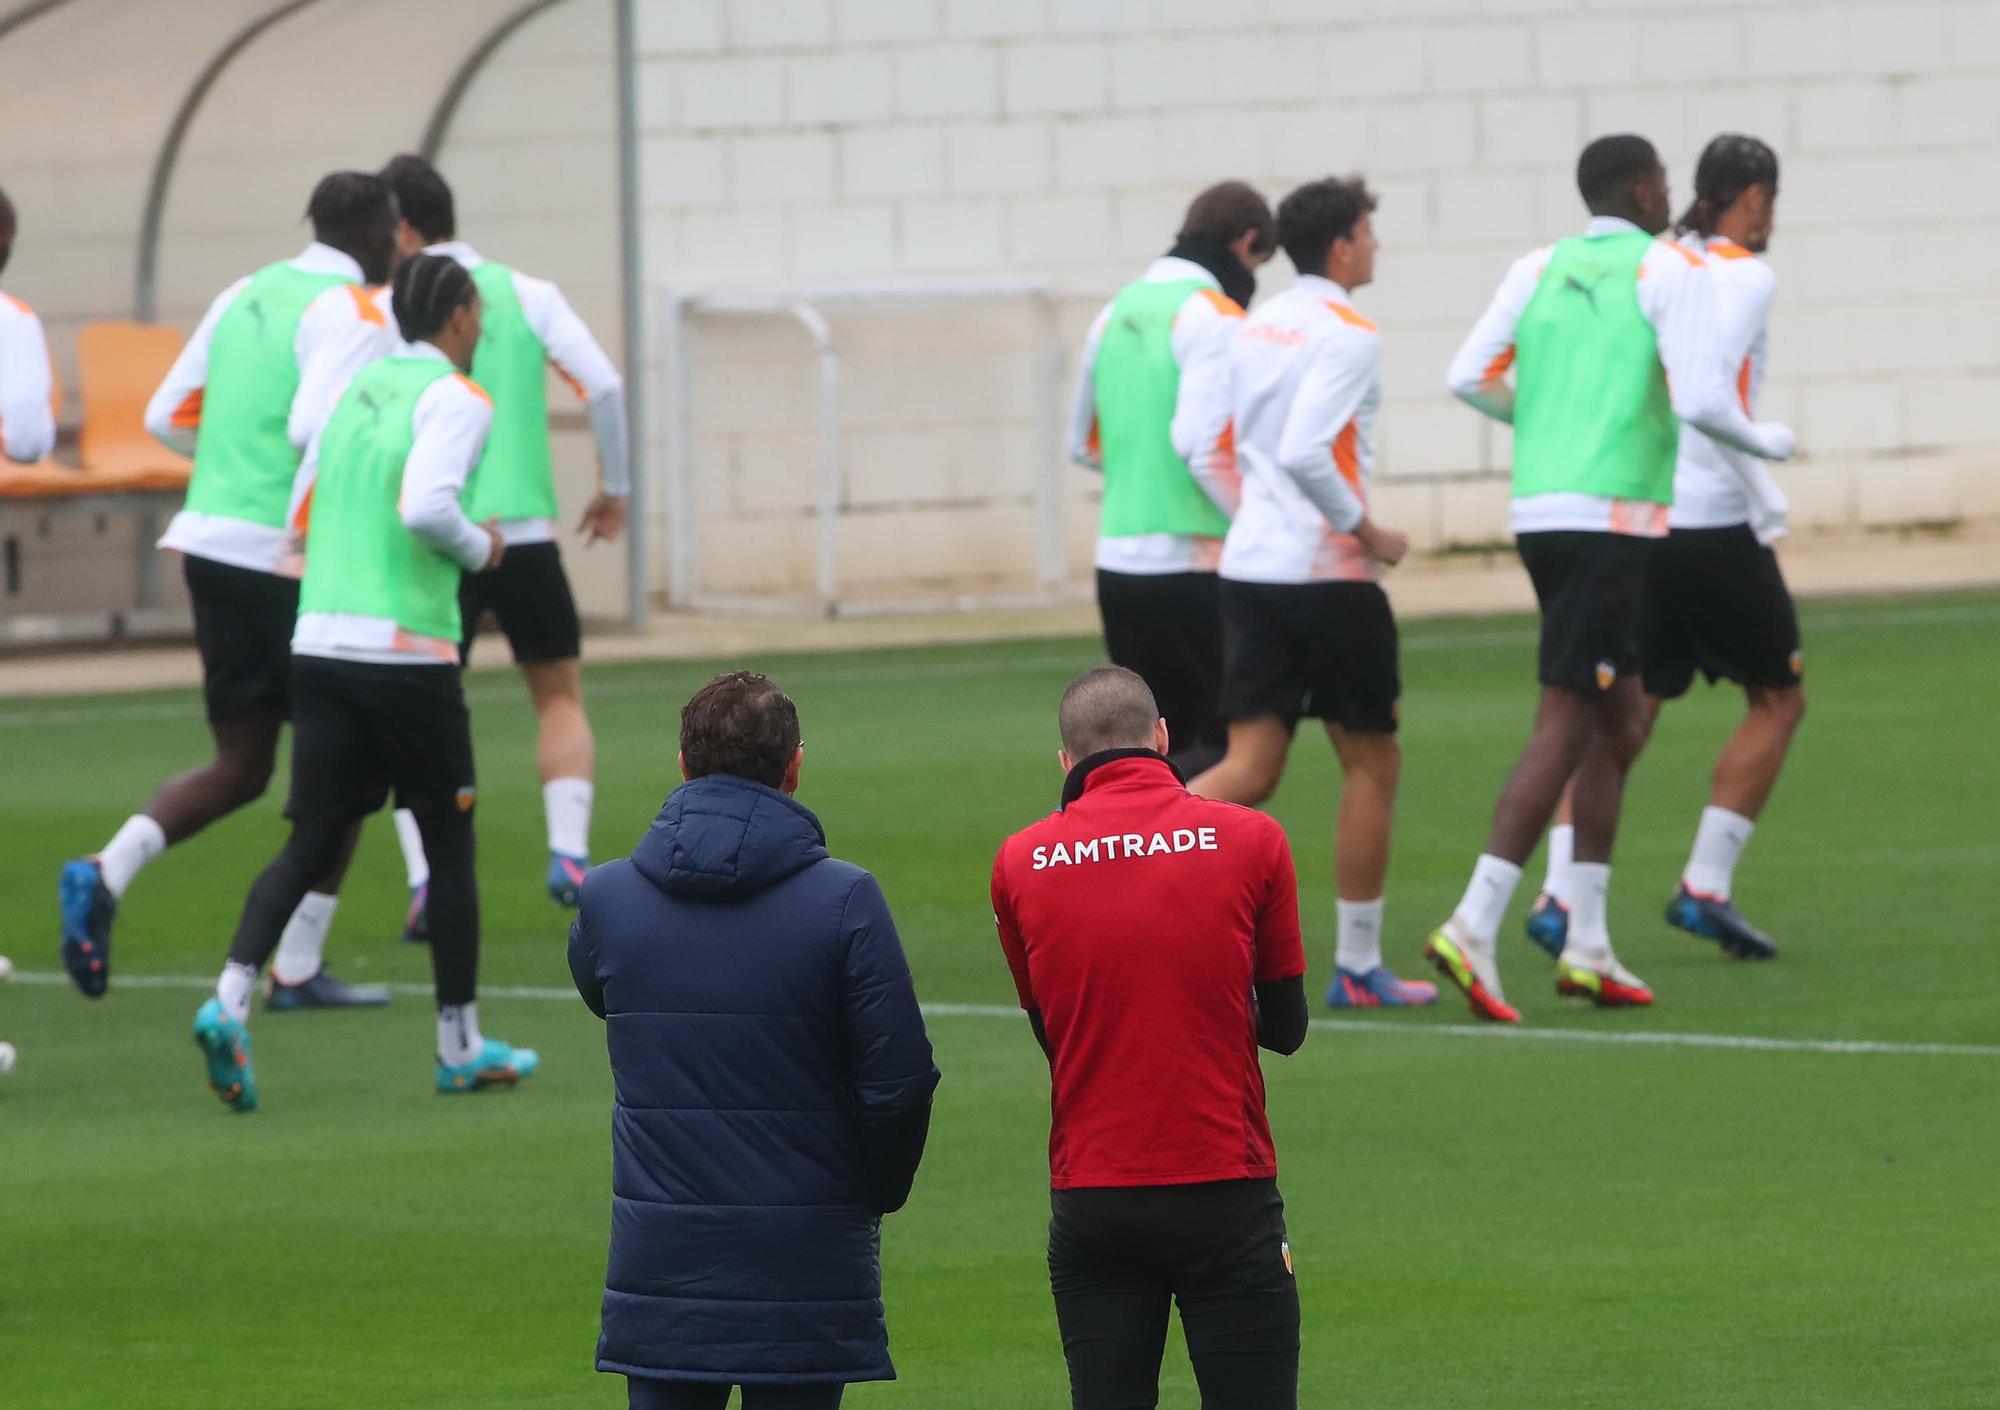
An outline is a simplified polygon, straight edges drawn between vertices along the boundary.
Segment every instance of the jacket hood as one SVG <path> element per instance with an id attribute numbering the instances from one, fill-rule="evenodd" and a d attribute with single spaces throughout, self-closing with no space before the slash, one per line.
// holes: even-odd
<path id="1" fill-rule="evenodd" d="M 713 774 L 688 782 L 673 792 L 631 856 L 635 869 L 663 891 L 677 897 L 700 900 L 733 900 L 753 896 L 828 856 L 823 829 L 814 813 L 779 791 L 733 775 Z"/>

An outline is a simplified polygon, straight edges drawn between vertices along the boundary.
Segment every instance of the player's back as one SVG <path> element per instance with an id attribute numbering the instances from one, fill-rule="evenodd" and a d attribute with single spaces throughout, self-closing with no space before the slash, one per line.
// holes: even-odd
<path id="1" fill-rule="evenodd" d="M 1750 251 L 1720 236 L 1706 240 L 1706 271 L 1711 291 L 1710 307 L 1719 325 L 1718 342 L 1731 349 L 1742 347 L 1742 357 L 1733 370 L 1733 386 L 1746 415 L 1753 419 L 1766 372 L 1768 348 L 1768 319 L 1776 278 L 1769 265 Z M 1756 458 L 1719 441 L 1691 425 L 1684 425 L 1679 443 L 1671 521 L 1674 527 L 1722 527 L 1750 521 L 1753 509 L 1743 481 L 1761 470 Z"/>
<path id="2" fill-rule="evenodd" d="M 0 439 L 7 459 L 27 463 L 39 462 L 53 450 L 55 437 L 50 356 L 41 320 L 26 303 L 0 292 Z"/>

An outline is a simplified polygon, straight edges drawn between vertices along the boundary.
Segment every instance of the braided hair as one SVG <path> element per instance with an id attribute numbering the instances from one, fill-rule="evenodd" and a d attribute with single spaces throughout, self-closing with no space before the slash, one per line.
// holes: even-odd
<path id="1" fill-rule="evenodd" d="M 1760 139 L 1743 134 L 1727 133 L 1715 137 L 1700 154 L 1695 174 L 1695 198 L 1678 222 L 1678 230 L 1706 237 L 1714 234 L 1721 216 L 1747 191 L 1761 185 L 1776 193 L 1780 165 L 1773 149 Z"/>
<path id="2" fill-rule="evenodd" d="M 455 310 L 472 304 L 477 289 L 468 271 L 456 261 L 444 255 L 420 254 L 405 261 L 395 272 L 392 289 L 392 305 L 398 328 L 406 343 L 431 339 L 446 326 Z"/>

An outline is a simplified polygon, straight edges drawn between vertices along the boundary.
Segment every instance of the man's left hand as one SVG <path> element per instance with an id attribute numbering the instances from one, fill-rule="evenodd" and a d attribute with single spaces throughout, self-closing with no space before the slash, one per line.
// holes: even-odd
<path id="1" fill-rule="evenodd" d="M 599 542 L 615 542 L 624 530 L 627 519 L 627 502 L 626 497 L 600 493 L 586 506 L 577 530 L 585 535 L 587 548 Z"/>

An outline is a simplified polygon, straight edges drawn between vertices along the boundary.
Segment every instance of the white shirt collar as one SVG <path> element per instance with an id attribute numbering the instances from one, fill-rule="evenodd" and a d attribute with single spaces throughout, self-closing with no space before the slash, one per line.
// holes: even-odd
<path id="1" fill-rule="evenodd" d="M 356 260 L 346 253 L 315 240 L 290 262 L 294 267 L 307 273 L 343 276 L 356 283 L 366 283 L 363 270 Z"/>
<path id="2" fill-rule="evenodd" d="M 424 253 L 445 256 L 453 259 L 470 271 L 487 261 L 467 243 L 462 240 L 452 239 L 427 246 Z"/>
<path id="3" fill-rule="evenodd" d="M 1152 261 L 1144 277 L 1146 282 L 1178 282 L 1191 280 L 1199 282 L 1210 288 L 1220 291 L 1221 285 L 1214 275 L 1201 265 L 1189 260 L 1173 256 L 1162 256 Z"/>
<path id="4" fill-rule="evenodd" d="M 1294 286 L 1319 299 L 1338 303 L 1352 308 L 1351 296 L 1347 288 L 1322 275 L 1299 275 Z"/>
<path id="5" fill-rule="evenodd" d="M 1625 233 L 1645 233 L 1636 224 L 1622 217 L 1608 216 L 1593 216 L 1586 228 L 1585 237 L 1596 237 Z"/>
<path id="6" fill-rule="evenodd" d="M 445 362 L 449 362 L 447 356 L 434 344 L 428 341 L 422 340 L 404 344 L 399 355 L 406 358 L 426 359 Z"/>

